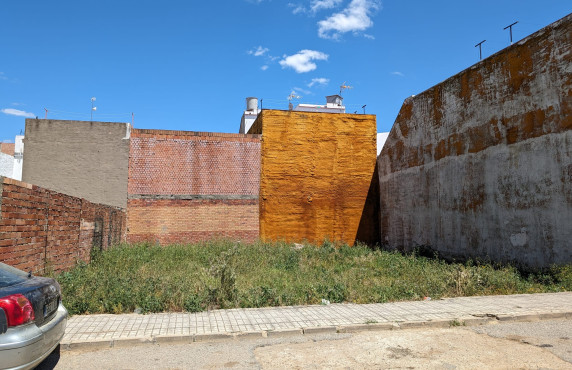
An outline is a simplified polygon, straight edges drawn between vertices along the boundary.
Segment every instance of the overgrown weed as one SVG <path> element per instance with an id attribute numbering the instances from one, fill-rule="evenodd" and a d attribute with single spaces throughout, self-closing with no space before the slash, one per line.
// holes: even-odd
<path id="1" fill-rule="evenodd" d="M 174 245 L 163 247 L 151 244 L 119 245 L 102 252 L 95 251 L 90 264 L 80 263 L 72 270 L 56 276 L 63 289 L 64 304 L 72 314 L 181 311 L 196 312 L 216 308 L 319 304 L 323 299 L 334 303 L 343 302 L 366 303 L 462 296 L 566 291 L 572 289 L 572 265 L 556 267 L 537 272 L 524 272 L 513 266 L 500 266 L 478 261 L 455 263 L 443 259 L 433 253 L 415 251 L 408 254 L 369 248 L 363 245 L 352 246 L 340 245 L 327 241 L 320 246 L 306 245 L 302 248 L 284 242 L 244 244 L 224 240 L 188 245 Z"/>

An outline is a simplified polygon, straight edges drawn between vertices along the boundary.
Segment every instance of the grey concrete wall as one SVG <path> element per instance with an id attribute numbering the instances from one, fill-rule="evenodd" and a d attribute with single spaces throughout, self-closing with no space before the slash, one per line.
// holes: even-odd
<path id="1" fill-rule="evenodd" d="M 127 198 L 127 191 L 130 127 L 128 123 L 26 119 L 25 144 L 22 181 L 66 194 L 87 199 L 92 202 L 126 208 Z"/>
<path id="2" fill-rule="evenodd" d="M 420 245 L 427 245 L 449 256 L 489 258 L 496 261 L 513 261 L 534 267 L 545 267 L 551 263 L 572 263 L 572 14 L 424 92 L 405 101 L 378 160 L 379 171 L 382 243 L 392 248 L 408 250 Z"/>

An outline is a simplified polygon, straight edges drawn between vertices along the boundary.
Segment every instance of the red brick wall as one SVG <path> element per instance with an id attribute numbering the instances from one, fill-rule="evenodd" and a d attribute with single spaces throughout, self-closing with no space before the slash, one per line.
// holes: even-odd
<path id="1" fill-rule="evenodd" d="M 15 144 L 13 143 L 0 143 L 0 152 L 13 156 L 14 156 L 15 152 Z"/>
<path id="2" fill-rule="evenodd" d="M 126 215 L 124 210 L 91 202 L 7 178 L 1 178 L 0 219 L 0 261 L 27 271 L 44 272 L 48 269 L 62 271 L 71 268 L 80 260 L 89 262 L 91 248 L 95 242 L 103 248 L 125 240 L 125 229 Z M 101 238 L 93 238 L 96 219 L 101 220 Z"/>
<path id="3" fill-rule="evenodd" d="M 150 241 L 162 244 L 194 242 L 222 237 L 247 241 L 258 239 L 258 202 L 260 170 L 260 139 L 258 135 L 251 135 L 151 130 L 133 130 L 131 136 L 128 189 L 128 242 Z"/>

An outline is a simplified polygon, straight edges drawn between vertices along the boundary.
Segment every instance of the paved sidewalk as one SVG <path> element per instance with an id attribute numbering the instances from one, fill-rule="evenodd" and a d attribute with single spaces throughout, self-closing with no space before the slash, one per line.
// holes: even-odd
<path id="1" fill-rule="evenodd" d="M 61 349 L 67 350 L 94 347 L 109 347 L 150 343 L 188 342 L 246 337 L 264 337 L 268 336 L 333 332 L 347 332 L 367 330 L 386 330 L 425 326 L 477 325 L 506 320 L 533 320 L 559 318 L 572 319 L 572 292 L 542 294 L 472 297 L 377 304 L 341 304 L 243 309 L 218 310 L 196 313 L 127 314 L 119 315 L 80 315 L 69 318 Z"/>

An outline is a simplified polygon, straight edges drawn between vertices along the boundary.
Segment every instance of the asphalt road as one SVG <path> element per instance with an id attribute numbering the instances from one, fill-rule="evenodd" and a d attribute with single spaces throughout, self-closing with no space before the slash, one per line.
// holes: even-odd
<path id="1" fill-rule="evenodd" d="M 474 369 L 491 368 L 498 369 L 533 368 L 572 369 L 572 320 L 551 320 L 534 322 L 508 323 L 471 327 L 457 326 L 445 329 L 435 328 L 369 332 L 345 334 L 299 335 L 287 337 L 246 339 L 227 341 L 164 345 L 147 345 L 91 351 L 63 351 L 51 355 L 38 369 L 117 369 L 198 368 L 210 369 L 231 368 L 296 368 L 300 369 L 327 368 L 373 368 Z"/>

